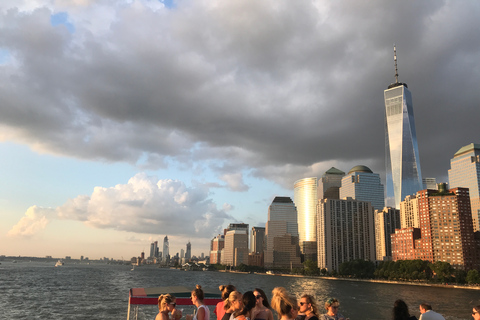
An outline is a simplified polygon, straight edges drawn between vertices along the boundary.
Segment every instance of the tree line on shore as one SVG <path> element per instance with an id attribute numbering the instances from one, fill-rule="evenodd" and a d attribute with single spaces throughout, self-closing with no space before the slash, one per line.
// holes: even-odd
<path id="1" fill-rule="evenodd" d="M 445 283 L 468 284 L 473 285 L 480 284 L 480 271 L 471 268 L 468 272 L 462 269 L 456 269 L 447 262 L 438 261 L 434 263 L 417 259 L 415 260 L 381 261 L 377 266 L 374 262 L 358 259 L 342 263 L 339 267 L 338 272 L 334 270 L 330 272 L 325 269 L 319 269 L 315 261 L 308 260 L 303 263 L 303 268 L 284 269 L 280 268 L 268 269 L 274 272 L 296 274 L 310 276 L 321 276 L 344 277 L 366 279 L 372 279 L 396 281 L 410 281 L 434 283 Z M 266 272 L 266 268 L 241 264 L 231 270 L 245 272 Z M 211 265 L 211 269 L 216 270 L 224 270 L 231 268 L 223 265 Z"/>

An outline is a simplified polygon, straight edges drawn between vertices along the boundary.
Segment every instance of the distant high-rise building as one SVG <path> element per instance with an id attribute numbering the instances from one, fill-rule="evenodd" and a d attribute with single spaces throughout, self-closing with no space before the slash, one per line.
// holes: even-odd
<path id="1" fill-rule="evenodd" d="M 181 249 L 180 253 L 180 257 L 181 259 L 185 258 L 185 250 L 183 249 Z"/>
<path id="2" fill-rule="evenodd" d="M 414 195 L 405 196 L 405 200 L 400 203 L 400 214 L 401 228 L 410 228 L 408 227 L 420 228 L 420 219 L 418 203 L 418 198 Z"/>
<path id="3" fill-rule="evenodd" d="M 373 208 L 370 202 L 355 200 L 351 198 L 345 199 L 323 199 L 318 201 L 318 268 L 325 268 L 329 271 L 335 270 L 338 271 L 339 265 L 345 262 L 357 259 L 375 261 L 376 257 L 375 244 L 375 232 L 374 213 Z"/>
<path id="4" fill-rule="evenodd" d="M 455 188 L 447 190 L 445 184 L 439 184 L 438 191 L 428 189 L 419 191 L 417 194 L 420 218 L 420 237 L 416 228 L 409 228 L 396 230 L 395 235 L 392 235 L 392 254 L 393 260 L 408 259 L 419 259 L 432 262 L 441 261 L 450 263 L 452 266 L 468 270 L 479 267 L 478 262 L 470 206 L 469 191 L 465 188 Z M 404 249 L 406 238 L 407 237 L 408 250 Z"/>
<path id="5" fill-rule="evenodd" d="M 353 199 L 363 201 L 369 201 L 376 210 L 381 210 L 385 207 L 384 196 L 384 187 L 381 183 L 380 175 L 372 172 L 367 166 L 359 165 L 352 168 L 342 179 L 340 191 L 340 200 L 350 196 Z"/>
<path id="6" fill-rule="evenodd" d="M 389 85 L 387 90 L 384 91 L 385 107 L 385 130 L 386 152 L 386 175 L 387 205 L 399 208 L 400 203 L 408 195 L 412 195 L 422 189 L 422 178 L 420 164 L 413 109 L 412 97 L 406 83 L 399 83 L 398 79 L 396 50 L 394 46 L 395 76 L 395 83 Z"/>
<path id="7" fill-rule="evenodd" d="M 268 220 L 266 224 L 266 247 L 264 259 L 265 266 L 270 267 L 280 267 L 284 268 L 297 267 L 301 267 L 301 260 L 298 236 L 297 211 L 294 202 L 288 197 L 275 197 L 270 206 L 268 212 Z"/>
<path id="8" fill-rule="evenodd" d="M 346 173 L 334 167 L 332 167 L 324 173 L 322 177 L 318 183 L 318 199 L 340 199 L 339 192 L 341 185 L 342 179 Z"/>
<path id="9" fill-rule="evenodd" d="M 225 244 L 224 251 L 222 260 L 225 265 L 232 266 L 237 266 L 241 264 L 248 264 L 248 231 L 243 229 L 234 229 L 226 232 L 225 238 Z"/>
<path id="10" fill-rule="evenodd" d="M 149 257 L 152 258 L 153 258 L 155 254 L 155 249 L 154 244 L 152 241 L 150 248 L 150 253 Z"/>
<path id="11" fill-rule="evenodd" d="M 451 169 L 448 170 L 449 184 L 449 188 L 463 187 L 469 189 L 471 207 L 474 231 L 480 231 L 480 144 L 471 143 L 457 151 L 451 161 Z"/>
<path id="12" fill-rule="evenodd" d="M 265 227 L 252 227 L 250 237 L 251 237 L 250 242 L 250 252 L 253 253 L 263 253 L 265 244 Z"/>
<path id="13" fill-rule="evenodd" d="M 192 258 L 191 249 L 191 245 L 190 240 L 186 245 L 185 260 L 188 261 Z"/>
<path id="14" fill-rule="evenodd" d="M 213 238 L 211 241 L 210 262 L 212 264 L 218 264 L 222 263 L 221 257 L 221 253 L 224 248 L 225 243 L 224 240 L 225 240 L 224 235 L 217 235 L 219 236 Z"/>
<path id="15" fill-rule="evenodd" d="M 165 236 L 163 244 L 163 260 L 167 263 L 170 257 L 169 250 L 169 245 L 168 236 Z"/>
<path id="16" fill-rule="evenodd" d="M 423 178 L 422 181 L 423 189 L 428 189 L 435 190 L 437 189 L 437 185 L 436 178 Z M 403 202 L 403 199 L 402 200 Z"/>
<path id="17" fill-rule="evenodd" d="M 375 232 L 376 254 L 376 260 L 392 260 L 391 238 L 391 234 L 395 233 L 395 229 L 401 229 L 400 219 L 400 215 L 399 210 L 394 208 L 388 207 L 384 207 L 383 210 L 375 210 Z"/>
<path id="18" fill-rule="evenodd" d="M 305 256 L 305 259 L 309 259 L 316 260 L 316 208 L 318 196 L 317 179 L 316 177 L 311 177 L 298 180 L 294 183 L 294 202 L 297 209 L 298 219 L 298 225 L 299 243 L 301 251 Z"/>

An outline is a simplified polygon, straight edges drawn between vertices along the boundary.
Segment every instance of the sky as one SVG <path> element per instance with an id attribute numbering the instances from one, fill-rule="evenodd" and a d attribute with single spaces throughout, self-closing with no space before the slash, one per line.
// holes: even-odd
<path id="1" fill-rule="evenodd" d="M 394 80 L 393 44 L 397 49 L 399 81 L 407 84 L 412 94 L 422 174 L 445 183 L 453 154 L 468 143 L 479 143 L 480 23 L 480 4 L 476 1 L 303 1 L 203 0 L 1 0 L 0 13 L 0 255 L 130 258 L 149 251 L 150 242 L 169 236 L 170 252 L 179 252 L 190 240 L 193 254 L 208 253 L 210 240 L 232 222 L 243 222 L 253 226 L 265 226 L 269 206 L 275 196 L 293 196 L 293 182 L 304 177 L 319 177 L 332 166 L 347 172 L 355 165 L 365 165 L 385 179 L 384 91 Z"/>

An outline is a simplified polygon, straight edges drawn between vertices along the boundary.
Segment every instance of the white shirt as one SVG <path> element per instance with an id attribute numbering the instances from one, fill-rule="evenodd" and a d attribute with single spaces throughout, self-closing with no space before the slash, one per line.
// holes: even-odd
<path id="1" fill-rule="evenodd" d="M 432 310 L 427 310 L 425 313 L 421 314 L 419 320 L 445 320 L 445 318 L 440 314 Z"/>

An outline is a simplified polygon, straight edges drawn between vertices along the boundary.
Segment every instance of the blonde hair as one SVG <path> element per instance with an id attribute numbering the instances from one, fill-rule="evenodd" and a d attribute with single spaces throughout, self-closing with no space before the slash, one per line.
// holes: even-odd
<path id="1" fill-rule="evenodd" d="M 224 309 L 227 310 L 231 307 L 234 301 L 242 298 L 242 294 L 240 292 L 236 291 L 232 291 L 229 295 L 227 299 L 224 300 Z"/>
<path id="2" fill-rule="evenodd" d="M 166 309 L 167 304 L 174 302 L 175 298 L 175 297 L 169 294 L 163 294 L 158 297 L 158 306 L 160 311 L 162 311 Z"/>
<path id="3" fill-rule="evenodd" d="M 235 286 L 234 286 L 230 284 L 228 285 L 221 285 L 220 284 L 219 289 L 222 293 L 222 300 L 227 300 L 231 292 L 236 290 Z"/>
<path id="4" fill-rule="evenodd" d="M 305 294 L 301 296 L 301 299 L 306 299 L 308 304 L 311 304 L 311 310 L 313 314 L 317 315 L 319 314 L 318 309 L 316 302 L 316 301 L 313 296 L 306 294 Z"/>
<path id="5" fill-rule="evenodd" d="M 290 313 L 293 309 L 297 309 L 297 300 L 293 297 L 288 294 L 285 288 L 281 287 L 275 287 L 272 292 L 273 296 L 271 300 L 271 304 L 273 309 L 277 312 L 279 316 L 290 315 Z"/>

